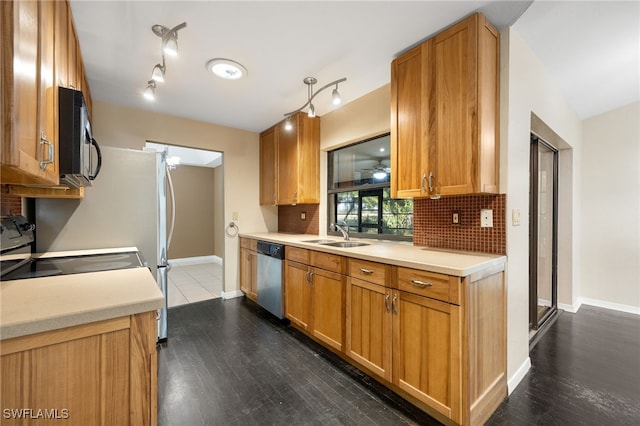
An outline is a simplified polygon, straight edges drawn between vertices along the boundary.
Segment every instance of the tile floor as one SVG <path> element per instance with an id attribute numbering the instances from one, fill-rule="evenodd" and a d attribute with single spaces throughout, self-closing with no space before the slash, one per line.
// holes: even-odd
<path id="1" fill-rule="evenodd" d="M 221 262 L 211 262 L 188 264 L 185 263 L 173 264 L 170 259 L 171 268 L 168 274 L 168 307 L 176 306 L 220 297 L 222 290 L 222 266 Z"/>

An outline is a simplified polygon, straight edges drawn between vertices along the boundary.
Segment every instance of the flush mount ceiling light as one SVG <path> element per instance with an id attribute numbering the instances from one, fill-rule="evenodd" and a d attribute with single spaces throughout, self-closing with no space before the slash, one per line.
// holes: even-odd
<path id="1" fill-rule="evenodd" d="M 206 68 L 218 77 L 229 80 L 236 80 L 241 78 L 247 75 L 248 73 L 247 69 L 239 63 L 229 59 L 219 58 L 209 60 L 206 64 Z"/>
<path id="2" fill-rule="evenodd" d="M 308 99 L 306 103 L 299 108 L 291 112 L 284 114 L 287 120 L 285 123 L 285 128 L 288 128 L 287 123 L 290 123 L 289 119 L 295 114 L 303 110 L 308 106 L 308 117 L 315 117 L 315 108 L 312 101 L 317 94 L 330 87 L 335 86 L 332 92 L 332 101 L 335 106 L 341 103 L 341 99 L 338 90 L 338 84 L 346 81 L 346 78 L 342 78 L 329 83 L 322 87 L 314 93 L 313 89 L 313 85 L 317 83 L 317 79 L 313 77 L 307 77 L 302 81 L 308 86 Z"/>
<path id="3" fill-rule="evenodd" d="M 177 42 L 178 36 L 178 31 L 186 27 L 186 22 L 184 22 L 170 29 L 162 25 L 157 24 L 152 26 L 152 31 L 158 36 L 162 39 L 162 49 L 165 54 L 169 56 L 177 56 L 178 50 L 178 46 Z"/>

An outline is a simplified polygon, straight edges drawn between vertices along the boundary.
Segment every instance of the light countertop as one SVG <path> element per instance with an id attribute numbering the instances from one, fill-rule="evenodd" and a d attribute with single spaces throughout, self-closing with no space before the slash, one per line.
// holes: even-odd
<path id="1" fill-rule="evenodd" d="M 164 306 L 164 298 L 151 272 L 145 267 L 136 268 L 35 278 L 0 282 L 0 340 L 83 324 L 156 310 Z"/>
<path id="2" fill-rule="evenodd" d="M 309 243 L 304 241 L 327 238 L 326 239 L 340 242 L 341 238 L 334 236 L 327 237 L 305 234 L 269 233 L 244 233 L 239 236 L 298 247 L 342 255 L 349 257 L 406 267 L 457 276 L 464 277 L 479 271 L 506 263 L 506 256 L 477 253 L 471 253 L 430 249 L 397 242 L 386 242 L 364 239 L 352 239 L 352 241 L 363 241 L 370 245 L 347 248 L 341 248 L 328 246 L 316 243 Z"/>

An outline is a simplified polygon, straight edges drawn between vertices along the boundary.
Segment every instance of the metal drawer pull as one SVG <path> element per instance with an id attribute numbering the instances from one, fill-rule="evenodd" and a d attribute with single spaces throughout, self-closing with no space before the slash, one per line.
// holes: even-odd
<path id="1" fill-rule="evenodd" d="M 360 268 L 360 271 L 365 274 L 372 274 L 375 272 L 372 270 L 368 269 Z"/>
<path id="2" fill-rule="evenodd" d="M 434 285 L 430 282 L 425 282 L 418 280 L 411 280 L 411 283 L 416 286 L 423 288 L 431 286 L 433 286 Z"/>
<path id="3" fill-rule="evenodd" d="M 388 314 L 390 312 L 390 308 L 389 303 L 390 294 L 388 293 L 386 293 L 384 301 L 385 310 Z"/>
<path id="4" fill-rule="evenodd" d="M 41 169 L 45 170 L 46 169 L 48 164 L 53 164 L 54 162 L 54 156 L 55 154 L 54 147 L 53 143 L 48 140 L 45 133 L 41 131 L 41 143 L 47 145 L 48 145 L 48 158 L 49 159 L 40 161 L 40 165 Z"/>
<path id="5" fill-rule="evenodd" d="M 398 298 L 397 294 L 394 294 L 392 301 L 392 308 L 393 314 L 398 314 L 397 305 L 396 306 L 397 296 Z"/>

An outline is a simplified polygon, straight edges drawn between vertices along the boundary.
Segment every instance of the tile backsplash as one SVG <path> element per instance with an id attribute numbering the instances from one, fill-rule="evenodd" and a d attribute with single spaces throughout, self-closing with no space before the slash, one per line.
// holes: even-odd
<path id="1" fill-rule="evenodd" d="M 414 245 L 436 248 L 479 252 L 505 255 L 506 251 L 506 194 L 497 195 L 478 195 L 446 197 L 437 200 L 425 199 L 414 199 Z M 493 209 L 493 227 L 484 228 L 480 226 L 481 209 Z M 452 216 L 453 212 L 459 212 L 460 224 L 452 224 Z"/>
<path id="2" fill-rule="evenodd" d="M 278 232 L 289 233 L 297 233 L 319 235 L 319 204 L 299 204 L 301 205 L 289 206 L 278 206 Z M 301 214 L 304 213 L 305 219 L 301 219 Z"/>
<path id="3" fill-rule="evenodd" d="M 10 195 L 8 185 L 2 185 L 0 191 L 0 216 L 18 215 L 22 214 L 22 198 L 18 196 Z"/>

